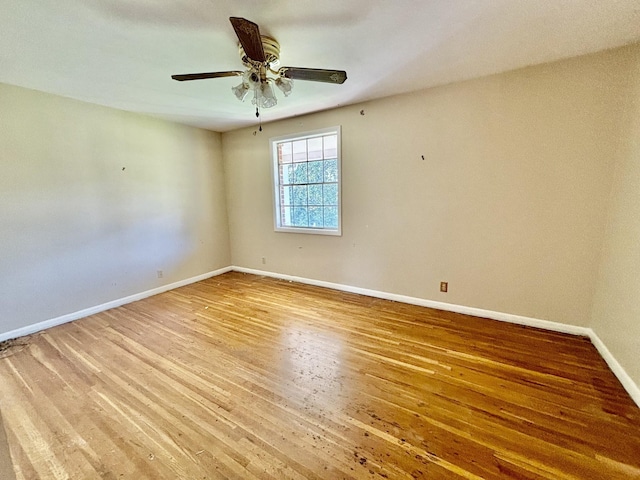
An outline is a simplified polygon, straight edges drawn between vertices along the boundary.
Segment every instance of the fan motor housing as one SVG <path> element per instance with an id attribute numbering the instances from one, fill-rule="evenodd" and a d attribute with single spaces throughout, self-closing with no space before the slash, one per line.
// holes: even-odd
<path id="1" fill-rule="evenodd" d="M 274 38 L 265 35 L 261 35 L 261 40 L 266 59 L 266 63 L 269 68 L 273 70 L 279 65 L 280 47 L 279 43 Z M 239 50 L 239 54 L 244 64 L 251 64 L 241 44 L 238 45 Z"/>

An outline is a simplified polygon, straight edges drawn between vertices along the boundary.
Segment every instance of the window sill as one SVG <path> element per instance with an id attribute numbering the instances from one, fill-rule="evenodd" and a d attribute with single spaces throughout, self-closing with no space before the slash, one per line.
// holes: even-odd
<path id="1" fill-rule="evenodd" d="M 298 227 L 276 227 L 274 232 L 281 233 L 290 233 L 309 234 L 322 235 L 337 236 L 341 236 L 341 229 L 329 230 L 331 229 L 321 229 Z"/>

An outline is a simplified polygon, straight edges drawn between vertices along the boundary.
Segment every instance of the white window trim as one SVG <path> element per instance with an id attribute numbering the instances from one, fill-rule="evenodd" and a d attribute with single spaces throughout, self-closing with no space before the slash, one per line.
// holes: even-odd
<path id="1" fill-rule="evenodd" d="M 270 138 L 271 155 L 270 159 L 272 174 L 272 186 L 274 229 L 277 232 L 309 234 L 338 236 L 342 236 L 342 211 L 341 206 L 342 202 L 341 139 L 341 125 L 322 129 L 280 136 Z M 337 229 L 294 227 L 284 227 L 280 226 L 279 181 L 279 172 L 277 166 L 277 143 L 285 140 L 290 141 L 317 136 L 322 136 L 329 133 L 337 133 L 338 194 L 338 225 Z"/>

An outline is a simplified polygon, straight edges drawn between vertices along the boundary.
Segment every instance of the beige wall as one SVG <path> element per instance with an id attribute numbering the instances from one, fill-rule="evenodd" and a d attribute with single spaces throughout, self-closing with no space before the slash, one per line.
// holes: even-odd
<path id="1" fill-rule="evenodd" d="M 91 307 L 230 265 L 230 253 L 222 168 L 221 142 L 218 134 L 11 86 L 0 85 L 0 296 L 0 333 Z M 163 270 L 165 278 L 157 279 L 157 270 Z"/>
<path id="2" fill-rule="evenodd" d="M 634 60 L 630 72 L 631 91 L 627 97 L 626 108 L 622 115 L 625 120 L 622 136 L 625 140 L 618 153 L 618 162 L 611 199 L 611 203 L 593 310 L 592 327 L 637 386 L 640 388 L 640 136 L 640 47 L 632 51 Z"/>
<path id="3" fill-rule="evenodd" d="M 260 134 L 249 128 L 222 134 L 233 263 L 234 265 L 584 326 L 589 325 L 608 202 L 621 130 L 626 129 L 620 117 L 628 91 L 627 72 L 634 49 L 617 50 L 545 65 L 268 124 Z M 269 137 L 333 126 L 342 125 L 343 237 L 332 237 L 273 232 Z M 440 280 L 449 281 L 450 293 L 442 294 L 438 290 Z"/>

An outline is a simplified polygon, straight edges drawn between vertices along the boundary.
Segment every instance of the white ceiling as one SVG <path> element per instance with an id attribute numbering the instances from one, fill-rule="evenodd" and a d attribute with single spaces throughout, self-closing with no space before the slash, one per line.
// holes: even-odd
<path id="1" fill-rule="evenodd" d="M 242 16 L 259 24 L 262 34 L 273 35 L 281 44 L 281 65 L 346 70 L 349 78 L 343 85 L 296 81 L 292 95 L 286 99 L 277 91 L 278 105 L 263 112 L 263 121 L 269 121 L 573 56 L 640 41 L 640 0 L 192 0 L 1 0 L 0 5 L 0 81 L 125 110 L 138 112 L 221 132 L 255 124 L 254 108 L 248 99 L 242 104 L 233 95 L 230 88 L 240 82 L 234 77 L 185 82 L 171 81 L 170 74 L 242 69 L 229 16 Z"/>

